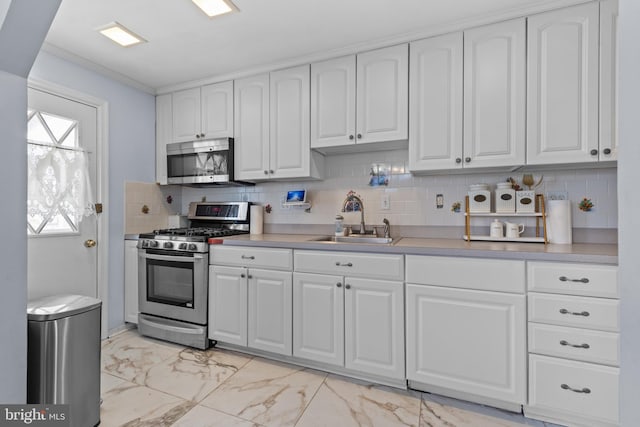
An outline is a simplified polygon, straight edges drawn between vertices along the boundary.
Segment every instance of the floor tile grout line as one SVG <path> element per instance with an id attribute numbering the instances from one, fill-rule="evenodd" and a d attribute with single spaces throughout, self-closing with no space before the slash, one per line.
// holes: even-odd
<path id="1" fill-rule="evenodd" d="M 294 423 L 294 427 L 297 426 L 300 421 L 311 404 L 316 397 L 321 388 L 326 384 L 326 380 L 330 374 L 325 372 L 324 378 L 314 393 L 312 398 L 309 401 L 303 410 L 297 418 Z"/>

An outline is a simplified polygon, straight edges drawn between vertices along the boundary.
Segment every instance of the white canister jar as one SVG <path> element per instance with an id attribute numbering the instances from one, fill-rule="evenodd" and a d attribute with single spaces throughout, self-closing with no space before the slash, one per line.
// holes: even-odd
<path id="1" fill-rule="evenodd" d="M 493 238 L 503 238 L 504 234 L 503 230 L 504 228 L 504 224 L 498 219 L 494 219 L 490 226 L 490 237 Z"/>

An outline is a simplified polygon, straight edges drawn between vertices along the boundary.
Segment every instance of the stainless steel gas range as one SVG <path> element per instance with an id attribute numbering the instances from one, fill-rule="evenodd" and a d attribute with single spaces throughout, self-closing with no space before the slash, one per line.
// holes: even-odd
<path id="1" fill-rule="evenodd" d="M 160 230 L 140 235 L 138 244 L 139 272 L 139 304 L 138 329 L 141 334 L 202 349 L 209 348 L 207 329 L 208 294 L 209 238 L 219 242 L 226 236 L 249 233 L 249 202 L 195 202 L 190 204 L 188 217 L 190 221 L 190 227 Z"/>

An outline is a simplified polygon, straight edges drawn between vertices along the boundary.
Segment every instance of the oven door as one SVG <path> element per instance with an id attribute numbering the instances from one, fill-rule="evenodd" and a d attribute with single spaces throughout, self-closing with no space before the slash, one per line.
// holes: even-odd
<path id="1" fill-rule="evenodd" d="M 171 144 L 167 145 L 167 175 L 169 184 L 182 184 L 225 183 L 232 179 L 232 167 L 233 158 L 231 142 L 227 139 L 187 143 Z"/>
<path id="2" fill-rule="evenodd" d="M 146 249 L 139 249 L 139 311 L 143 313 L 196 324 L 203 325 L 207 324 L 208 284 L 208 253 L 188 253 Z"/>

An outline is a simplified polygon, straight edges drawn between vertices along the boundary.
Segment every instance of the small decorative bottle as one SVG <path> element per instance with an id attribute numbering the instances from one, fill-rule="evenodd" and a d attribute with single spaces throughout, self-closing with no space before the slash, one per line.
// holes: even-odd
<path id="1" fill-rule="evenodd" d="M 343 236 L 344 234 L 344 228 L 343 223 L 344 219 L 342 215 L 337 214 L 335 218 L 335 236 Z"/>

